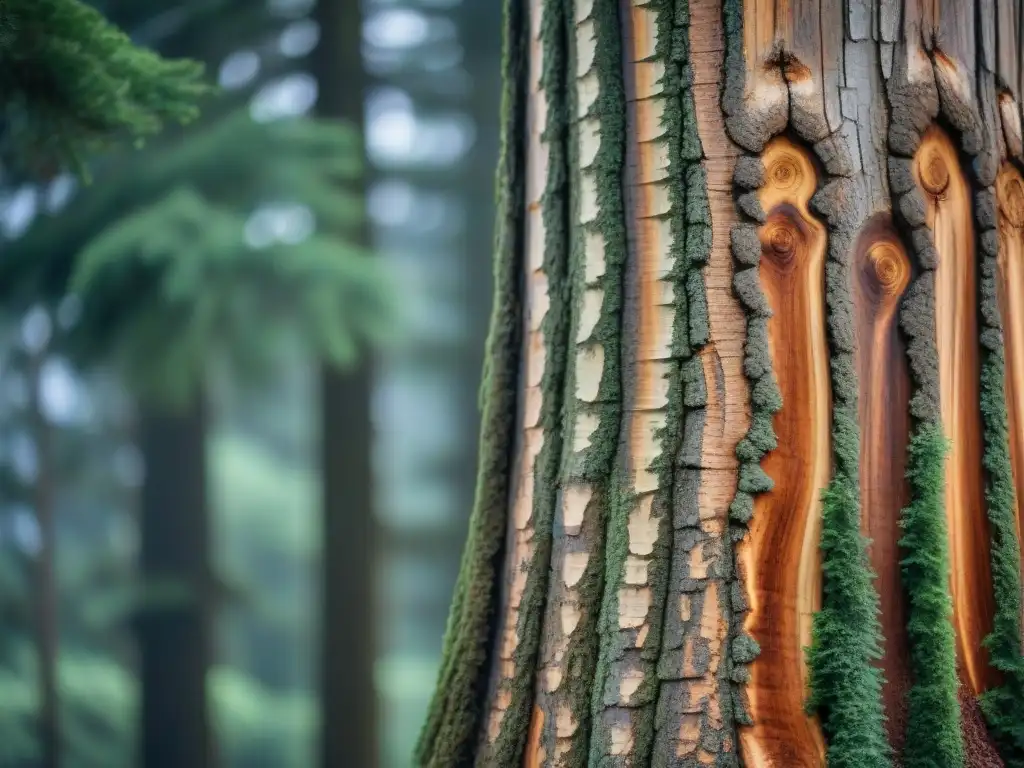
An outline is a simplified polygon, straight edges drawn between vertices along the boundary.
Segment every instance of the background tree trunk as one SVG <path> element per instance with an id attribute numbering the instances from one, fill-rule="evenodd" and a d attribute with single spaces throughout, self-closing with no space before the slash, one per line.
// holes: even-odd
<path id="1" fill-rule="evenodd" d="M 374 516 L 371 403 L 373 365 L 365 357 L 345 372 L 325 364 L 321 374 L 322 421 L 321 456 L 323 521 L 322 616 L 320 659 L 321 746 L 319 763 L 326 768 L 350 764 L 372 768 L 378 763 L 377 698 L 374 676 L 376 657 L 375 629 L 377 529 Z M 321 29 L 321 40 L 313 54 L 313 66 L 320 83 L 317 111 L 320 116 L 348 121 L 363 132 L 364 92 L 360 3 L 349 0 L 326 0 L 317 4 L 316 17 Z M 369 238 L 365 220 L 351 242 L 367 246 Z"/>
<path id="2" fill-rule="evenodd" d="M 1021 655 L 1020 424 L 1016 396 L 1023 388 L 1015 258 L 1022 252 L 1021 11 L 1018 0 L 892 0 L 784 2 L 773 0 L 506 0 L 504 145 L 499 174 L 499 229 L 478 493 L 445 644 L 446 658 L 417 756 L 422 765 L 836 765 L 1015 765 L 1024 758 L 1024 660 Z"/>
<path id="3" fill-rule="evenodd" d="M 140 566 L 143 583 L 148 586 L 149 605 L 143 605 L 138 624 L 141 693 L 140 764 L 152 768 L 215 765 L 206 688 L 212 645 L 211 606 L 213 587 L 210 569 L 210 535 L 207 503 L 206 432 L 205 407 L 199 395 L 194 403 L 179 412 L 144 406 L 139 415 L 140 444 L 145 470 L 141 493 L 141 543 Z"/>

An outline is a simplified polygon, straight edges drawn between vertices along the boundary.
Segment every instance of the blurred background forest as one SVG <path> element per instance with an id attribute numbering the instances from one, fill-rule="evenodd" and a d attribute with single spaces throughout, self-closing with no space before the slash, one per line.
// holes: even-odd
<path id="1" fill-rule="evenodd" d="M 475 481 L 478 386 L 490 301 L 494 174 L 499 111 L 500 3 L 471 0 L 227 0 L 95 0 L 92 4 L 143 47 L 203 62 L 214 91 L 200 102 L 200 119 L 146 142 L 89 158 L 90 184 L 55 168 L 0 166 L 0 720 L 0 768 L 193 768 L 405 767 L 431 694 Z"/>

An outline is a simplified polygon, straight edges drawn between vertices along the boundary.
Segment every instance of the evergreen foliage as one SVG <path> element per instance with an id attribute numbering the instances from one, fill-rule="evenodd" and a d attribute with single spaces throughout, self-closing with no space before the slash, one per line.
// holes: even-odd
<path id="1" fill-rule="evenodd" d="M 167 122 L 188 122 L 197 116 L 196 101 L 209 90 L 202 80 L 202 66 L 187 60 L 167 61 L 152 51 L 133 45 L 126 35 L 104 19 L 100 12 L 79 0 L 0 0 L 0 136 L 13 156 L 5 160 L 28 160 L 29 164 L 72 161 L 81 169 L 81 156 L 125 135 L 139 139 L 158 133 Z"/>
<path id="2" fill-rule="evenodd" d="M 961 730 L 952 610 L 948 580 L 949 566 L 947 531 L 944 509 L 944 464 L 948 449 L 940 425 L 926 422 L 914 433 L 908 448 L 908 476 L 913 501 L 902 512 L 901 526 L 905 532 L 899 543 L 905 555 L 902 561 L 902 573 L 909 600 L 907 631 L 914 684 L 908 694 L 908 726 L 903 762 L 907 768 L 956 768 L 964 765 L 965 756 Z"/>
<path id="3" fill-rule="evenodd" d="M 108 172 L 57 215 L 40 217 L 23 237 L 8 245 L 0 272 L 0 298 L 15 304 L 27 296 L 55 301 L 72 292 L 81 300 L 82 314 L 67 340 L 78 359 L 86 362 L 111 356 L 119 361 L 135 393 L 176 404 L 189 397 L 207 361 L 225 360 L 256 376 L 265 370 L 269 335 L 299 328 L 313 351 L 342 366 L 352 363 L 361 340 L 381 341 L 387 333 L 391 306 L 384 279 L 373 262 L 344 236 L 361 220 L 361 203 L 344 185 L 361 172 L 357 142 L 350 128 L 332 122 L 294 119 L 258 124 L 242 110 L 219 120 L 186 141 L 145 151 L 137 171 Z M 302 242 L 248 243 L 245 223 L 255 207 L 274 199 L 300 202 L 295 214 L 309 217 Z"/>
<path id="4" fill-rule="evenodd" d="M 200 195 L 186 187 L 173 192 L 160 202 L 116 222 L 83 250 L 69 286 L 73 293 L 82 297 L 82 322 L 75 328 L 85 350 L 99 355 L 110 349 L 118 359 L 134 391 L 171 402 L 190 395 L 208 360 L 230 361 L 255 375 L 267 369 L 268 336 L 298 325 L 302 338 L 327 359 L 341 366 L 350 365 L 356 356 L 358 338 L 380 338 L 385 325 L 387 295 L 376 271 L 360 251 L 327 236 L 314 234 L 303 244 L 252 248 L 244 239 L 244 222 L 238 217 L 211 207 Z"/>
<path id="5" fill-rule="evenodd" d="M 890 750 L 884 730 L 884 716 L 881 699 L 882 672 L 874 663 L 882 656 L 879 620 L 879 599 L 872 582 L 873 575 L 866 555 L 867 543 L 860 530 L 860 509 L 855 481 L 845 474 L 837 474 L 823 495 L 821 548 L 824 585 L 823 608 L 814 617 L 812 645 L 808 651 L 811 694 L 807 705 L 810 711 L 819 710 L 828 742 L 827 760 L 830 768 L 878 768 L 890 764 Z"/>

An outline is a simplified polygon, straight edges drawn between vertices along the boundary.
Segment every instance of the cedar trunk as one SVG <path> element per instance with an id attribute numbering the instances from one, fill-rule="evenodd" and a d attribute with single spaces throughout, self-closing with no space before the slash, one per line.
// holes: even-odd
<path id="1" fill-rule="evenodd" d="M 1024 478 L 1024 189 L 1021 126 L 1023 8 L 1012 0 L 505 0 L 504 145 L 499 167 L 495 302 L 488 345 L 478 491 L 435 698 L 416 755 L 421 766 L 983 766 L 1024 764 L 1024 662 L 1021 655 L 1021 504 Z"/>

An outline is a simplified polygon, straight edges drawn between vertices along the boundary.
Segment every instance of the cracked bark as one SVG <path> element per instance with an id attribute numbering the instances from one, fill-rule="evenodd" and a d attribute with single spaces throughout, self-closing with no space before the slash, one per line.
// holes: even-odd
<path id="1" fill-rule="evenodd" d="M 473 679 L 486 700 L 456 707 L 442 686 L 420 753 L 426 765 L 456 753 L 479 765 L 609 766 L 853 765 L 874 768 L 890 758 L 857 747 L 887 739 L 896 759 L 959 763 L 967 740 L 969 765 L 1014 764 L 1023 749 L 996 710 L 1022 706 L 1019 488 L 1024 490 L 1024 321 L 1020 229 L 1022 141 L 1022 0 L 506 0 L 530 20 L 512 33 L 524 57 L 517 106 L 532 128 L 508 127 L 505 139 L 522 150 L 525 172 L 520 211 L 509 220 L 521 240 L 521 296 L 500 291 L 495 335 L 521 328 L 516 438 L 485 475 L 485 488 L 512 487 L 501 510 L 491 494 L 475 515 L 503 526 L 474 525 L 469 552 L 501 573 L 484 611 L 469 612 L 462 592 L 449 635 L 469 637 L 446 660 L 445 679 Z M 823 615 L 854 636 L 847 675 L 811 716 L 803 710 L 814 676 L 803 654 Z M 845 488 L 854 513 L 850 530 L 821 530 L 825 486 Z M 955 444 L 945 462 L 922 446 L 937 427 Z M 436 738 L 455 709 L 465 718 L 449 751 Z M 868 594 L 844 595 L 846 581 L 868 584 Z M 926 549 L 909 553 L 900 542 L 906 535 Z M 908 469 L 932 485 L 905 482 Z M 476 629 L 459 630 L 468 611 Z"/>

